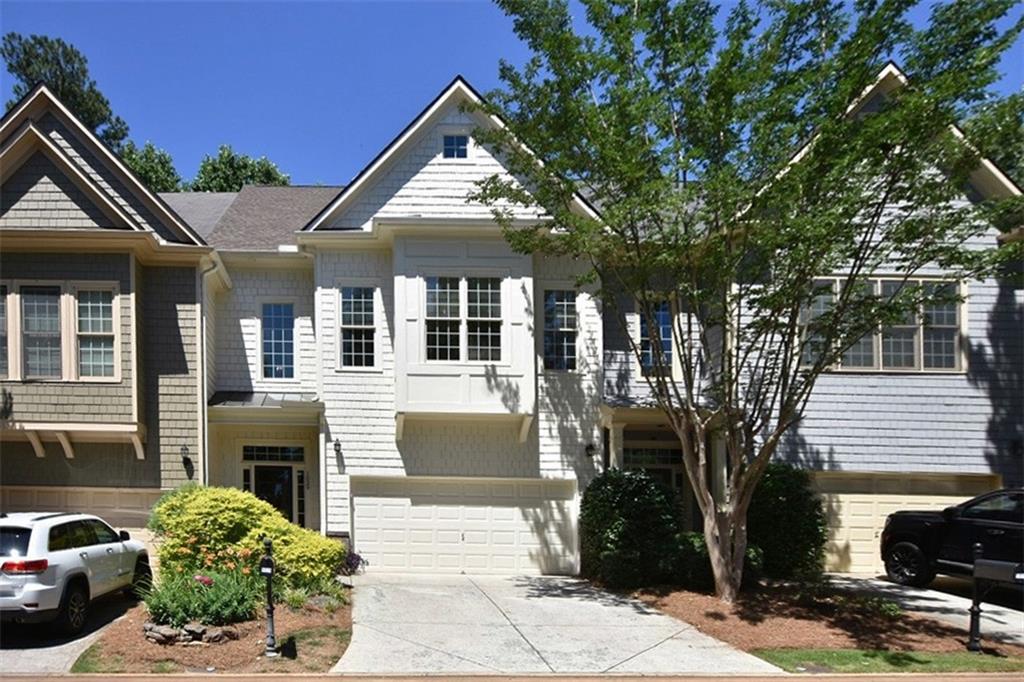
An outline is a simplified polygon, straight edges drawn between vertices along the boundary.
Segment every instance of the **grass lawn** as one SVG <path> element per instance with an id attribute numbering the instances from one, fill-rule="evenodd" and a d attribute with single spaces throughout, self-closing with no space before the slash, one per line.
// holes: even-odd
<path id="1" fill-rule="evenodd" d="M 1024 671 L 1024 657 L 1005 657 L 981 653 L 961 652 L 908 652 L 877 650 L 836 649 L 758 649 L 750 652 L 789 672 L 834 673 L 901 673 L 992 672 L 1005 672 Z"/>

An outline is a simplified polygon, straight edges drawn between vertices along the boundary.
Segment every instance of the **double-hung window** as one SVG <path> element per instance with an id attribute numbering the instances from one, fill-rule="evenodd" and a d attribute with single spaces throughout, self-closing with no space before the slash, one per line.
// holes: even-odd
<path id="1" fill-rule="evenodd" d="M 659 371 L 671 374 L 673 358 L 673 326 L 671 301 L 663 300 L 651 304 L 650 311 L 640 311 L 640 342 L 641 370 L 645 376 L 650 376 Z M 648 322 L 649 316 L 653 325 L 653 330 L 658 336 L 652 335 L 652 329 Z M 656 353 L 660 351 L 660 363 L 656 361 L 659 357 Z M 657 346 L 660 340 L 660 349 Z"/>
<path id="2" fill-rule="evenodd" d="M 370 368 L 375 367 L 375 339 L 376 331 L 374 309 L 374 287 L 341 287 L 341 367 Z"/>
<path id="3" fill-rule="evenodd" d="M 23 286 L 20 290 L 22 309 L 21 329 L 22 333 L 23 379 L 62 379 L 61 307 L 61 286 Z"/>
<path id="4" fill-rule="evenodd" d="M 456 277 L 426 277 L 426 360 L 455 361 L 460 360 L 461 337 L 460 279 Z"/>
<path id="5" fill-rule="evenodd" d="M 801 327 L 806 330 L 803 340 L 801 363 L 805 365 L 813 365 L 825 351 L 825 339 L 820 330 L 810 329 L 814 325 L 816 320 L 826 313 L 832 307 L 834 299 L 834 280 L 816 280 L 814 284 L 814 292 L 809 306 L 801 311 Z"/>
<path id="6" fill-rule="evenodd" d="M 467 158 L 468 154 L 468 135 L 443 135 L 443 158 L 450 159 L 458 159 Z"/>
<path id="7" fill-rule="evenodd" d="M 289 303 L 265 303 L 262 308 L 262 336 L 263 378 L 289 379 L 294 377 L 294 320 L 293 305 Z"/>
<path id="8" fill-rule="evenodd" d="M 501 358 L 501 280 L 497 278 L 487 278 L 469 277 L 467 281 L 467 360 L 474 361 L 499 362 Z"/>
<path id="9" fill-rule="evenodd" d="M 113 304 L 114 297 L 112 290 L 87 290 L 79 289 L 77 293 L 77 323 L 78 373 L 80 377 L 113 377 L 115 373 L 115 342 Z"/>
<path id="10" fill-rule="evenodd" d="M 545 290 L 544 295 L 544 336 L 543 340 L 544 366 L 545 370 L 576 370 L 576 338 L 577 332 L 576 309 L 576 292 L 571 290 Z"/>
<path id="11" fill-rule="evenodd" d="M 893 299 L 906 286 L 920 286 L 934 302 L 915 310 L 909 310 L 899 319 L 864 335 L 845 350 L 834 368 L 838 370 L 911 372 L 918 371 L 958 371 L 962 369 L 961 340 L 962 305 L 956 300 L 957 284 L 952 282 L 877 278 L 864 282 L 856 296 L 878 296 L 883 301 Z M 844 280 L 832 278 L 815 282 L 816 290 L 809 307 L 802 314 L 801 323 L 807 325 L 833 305 Z M 825 349 L 821 346 L 820 335 L 810 331 L 805 338 L 803 364 L 808 365 Z"/>

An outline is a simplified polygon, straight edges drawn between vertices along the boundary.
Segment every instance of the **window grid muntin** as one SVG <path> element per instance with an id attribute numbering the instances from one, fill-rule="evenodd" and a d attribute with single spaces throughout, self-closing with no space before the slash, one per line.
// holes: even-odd
<path id="1" fill-rule="evenodd" d="M 77 322 L 78 370 L 79 377 L 115 377 L 114 293 L 110 290 L 91 290 L 79 289 L 76 293 Z"/>
<path id="2" fill-rule="evenodd" d="M 457 277 L 426 277 L 426 306 L 425 310 L 426 324 L 426 359 L 433 361 L 458 361 L 461 357 L 461 299 L 460 295 L 461 279 Z"/>
<path id="3" fill-rule="evenodd" d="M 449 159 L 464 158 L 468 158 L 468 135 L 443 135 L 443 158 Z"/>
<path id="4" fill-rule="evenodd" d="M 61 287 L 30 285 L 21 287 L 23 375 L 27 379 L 58 379 L 62 377 L 61 301 Z"/>
<path id="5" fill-rule="evenodd" d="M 289 379 L 294 377 L 294 311 L 292 303 L 265 303 L 262 307 L 262 337 L 263 377 L 273 379 Z"/>
<path id="6" fill-rule="evenodd" d="M 469 361 L 497 362 L 501 361 L 501 278 L 470 277 L 466 279 L 467 295 L 467 357 Z"/>
<path id="7" fill-rule="evenodd" d="M 304 470 L 300 469 L 296 471 L 296 506 L 297 524 L 301 527 L 305 527 L 306 516 L 305 489 L 306 478 Z"/>
<path id="8" fill-rule="evenodd" d="M 672 314 L 672 307 L 669 301 L 664 300 L 654 304 L 652 316 L 661 336 L 661 347 L 662 367 L 663 371 L 669 371 L 672 366 L 673 358 L 672 337 L 673 333 Z M 640 319 L 640 336 L 641 368 L 645 376 L 649 376 L 657 369 L 654 364 L 654 345 L 648 329 L 647 315 L 641 310 Z"/>
<path id="9" fill-rule="evenodd" d="M 549 370 L 576 370 L 576 292 L 571 290 L 545 290 L 544 295 L 544 369 Z"/>
<path id="10" fill-rule="evenodd" d="M 243 461 L 264 462 L 304 462 L 304 446 L 258 445 L 244 445 L 242 457 Z"/>
<path id="11" fill-rule="evenodd" d="M 875 330 L 856 342 L 842 357 L 835 368 L 842 371 L 924 372 L 931 371 L 963 371 L 961 332 L 964 311 L 960 302 L 953 301 L 932 306 L 923 306 L 918 312 L 908 315 L 902 324 Z M 958 284 L 952 281 L 887 279 L 883 277 L 870 279 L 868 284 L 875 295 L 890 296 L 904 286 L 916 286 L 948 288 L 951 295 L 957 292 Z M 868 357 L 867 342 L 871 338 L 872 365 L 854 365 L 846 361 L 849 352 L 861 352 L 863 358 Z M 898 366 L 885 362 L 885 352 L 891 357 L 898 352 L 905 360 L 909 360 L 911 347 L 914 353 L 912 365 Z M 801 314 L 801 323 L 805 325 L 814 316 L 806 309 Z M 829 281 L 834 289 L 842 281 L 833 278 Z M 808 364 L 804 358 L 801 364 Z"/>
<path id="12" fill-rule="evenodd" d="M 342 296 L 341 363 L 343 367 L 365 368 L 375 366 L 375 340 L 376 332 L 374 306 L 375 289 L 371 287 L 351 287 L 342 287 Z"/>

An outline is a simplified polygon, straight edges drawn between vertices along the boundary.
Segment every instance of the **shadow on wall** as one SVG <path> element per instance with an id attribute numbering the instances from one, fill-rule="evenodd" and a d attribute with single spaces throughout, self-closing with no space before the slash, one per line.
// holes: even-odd
<path id="1" fill-rule="evenodd" d="M 988 445 L 984 454 L 992 472 L 1002 476 L 1004 485 L 1011 486 L 1024 484 L 1024 306 L 1017 299 L 1024 284 L 1024 263 L 1019 262 L 1014 265 L 1015 272 L 1008 272 L 999 278 L 997 298 L 988 325 L 987 342 L 970 343 L 968 347 L 968 379 L 972 385 L 986 390 L 991 412 L 987 429 Z"/>
<path id="2" fill-rule="evenodd" d="M 577 525 L 574 517 L 572 500 L 561 500 L 557 501 L 546 501 L 539 506 L 520 508 L 524 519 L 530 525 L 535 547 L 529 550 L 529 556 L 534 564 L 545 574 L 575 575 L 578 571 L 575 558 L 577 554 Z"/>

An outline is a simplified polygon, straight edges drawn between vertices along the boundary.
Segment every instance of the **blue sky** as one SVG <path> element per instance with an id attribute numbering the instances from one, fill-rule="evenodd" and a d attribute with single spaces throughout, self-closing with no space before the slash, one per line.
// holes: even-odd
<path id="1" fill-rule="evenodd" d="M 65 39 L 87 55 L 91 74 L 118 114 L 130 124 L 132 140 L 151 140 L 171 153 L 182 176 L 192 177 L 201 158 L 224 142 L 249 155 L 267 155 L 298 184 L 343 184 L 352 178 L 459 72 L 483 92 L 498 86 L 497 67 L 499 57 L 521 64 L 529 54 L 512 33 L 512 22 L 487 0 L 400 2 L 62 2 L 1 0 L 0 23 L 3 32 L 40 33 Z M 1019 88 L 1024 77 L 1024 43 L 1004 60 L 1003 91 Z M 5 103 L 11 92 L 11 78 L 4 70 L 0 84 Z"/>

